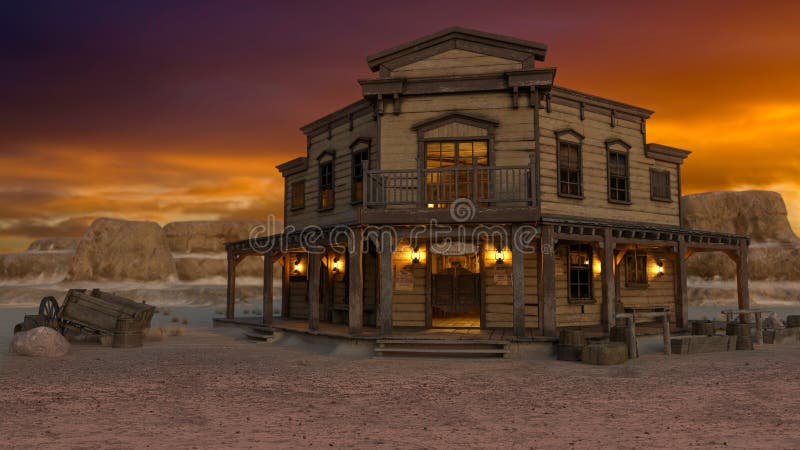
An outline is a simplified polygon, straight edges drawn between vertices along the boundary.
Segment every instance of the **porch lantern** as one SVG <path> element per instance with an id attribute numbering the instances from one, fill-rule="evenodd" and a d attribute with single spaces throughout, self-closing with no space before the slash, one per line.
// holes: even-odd
<path id="1" fill-rule="evenodd" d="M 410 254 L 411 262 L 415 264 L 419 264 L 422 256 L 418 245 L 415 245 L 412 250 Z"/>
<path id="2" fill-rule="evenodd" d="M 504 261 L 506 257 L 502 247 L 496 247 L 495 254 L 494 259 L 495 257 L 496 264 L 504 264 Z"/>
<path id="3" fill-rule="evenodd" d="M 295 258 L 292 263 L 292 275 L 300 276 L 304 274 L 305 270 L 305 265 L 303 264 L 303 260 L 300 254 L 296 254 Z"/>
<path id="4" fill-rule="evenodd" d="M 664 260 L 660 258 L 656 260 L 655 275 L 656 277 L 660 277 L 664 276 Z"/>
<path id="5" fill-rule="evenodd" d="M 339 256 L 335 256 L 332 261 L 331 266 L 332 272 L 335 274 L 339 274 L 343 269 L 343 262 Z"/>

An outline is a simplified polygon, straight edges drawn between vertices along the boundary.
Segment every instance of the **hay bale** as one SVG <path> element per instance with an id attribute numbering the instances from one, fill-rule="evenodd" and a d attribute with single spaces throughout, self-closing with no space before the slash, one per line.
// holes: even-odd
<path id="1" fill-rule="evenodd" d="M 789 315 L 788 317 L 787 315 L 786 326 L 789 328 L 795 328 L 800 327 L 800 315 Z"/>
<path id="2" fill-rule="evenodd" d="M 584 347 L 582 353 L 582 362 L 590 364 L 601 365 L 608 365 L 621 364 L 628 360 L 628 351 L 627 347 L 624 343 L 616 342 L 610 342 L 606 343 L 593 343 Z"/>
<path id="3" fill-rule="evenodd" d="M 702 321 L 692 321 L 691 333 L 692 335 L 701 336 L 713 336 L 715 333 L 715 328 L 713 322 L 706 320 Z"/>

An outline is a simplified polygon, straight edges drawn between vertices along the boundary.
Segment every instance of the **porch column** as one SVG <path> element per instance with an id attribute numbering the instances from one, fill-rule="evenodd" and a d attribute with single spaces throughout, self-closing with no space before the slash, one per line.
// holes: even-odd
<path id="1" fill-rule="evenodd" d="M 350 247 L 350 251 L 347 271 L 349 276 L 348 281 L 349 304 L 348 311 L 348 324 L 350 333 L 358 333 L 362 330 L 363 322 L 363 270 L 362 265 L 363 235 L 363 230 L 359 228 L 354 230 L 353 236 L 354 240 Z"/>
<path id="2" fill-rule="evenodd" d="M 512 237 L 511 243 L 512 257 L 512 277 L 513 299 L 513 329 L 515 337 L 525 337 L 525 284 L 524 261 L 524 253 L 521 244 L 517 244 L 522 240 L 517 238 L 517 233 L 519 232 L 518 225 L 512 225 L 511 231 Z"/>
<path id="3" fill-rule="evenodd" d="M 235 311 L 235 284 L 236 272 L 235 270 L 237 262 L 236 256 L 232 253 L 228 251 L 227 258 L 227 287 L 226 310 L 226 319 L 234 319 Z"/>
<path id="4" fill-rule="evenodd" d="M 380 290 L 381 294 L 380 303 L 380 313 L 382 334 L 387 335 L 392 334 L 392 302 L 393 280 L 392 255 L 392 235 L 386 231 L 381 234 L 380 257 L 380 272 L 381 276 L 380 283 Z"/>
<path id="5" fill-rule="evenodd" d="M 676 252 L 675 263 L 675 278 L 676 316 L 676 324 L 678 328 L 685 328 L 689 326 L 688 315 L 687 269 L 687 261 L 686 263 L 687 253 L 686 242 L 682 236 L 679 236 Z"/>
<path id="6" fill-rule="evenodd" d="M 285 253 L 282 258 L 283 262 L 282 273 L 282 284 L 281 313 L 281 317 L 285 318 L 289 318 L 290 277 L 290 264 L 292 263 L 291 258 L 289 253 Z"/>
<path id="7" fill-rule="evenodd" d="M 309 330 L 318 330 L 319 326 L 320 304 L 320 271 L 321 260 L 319 251 L 312 251 L 308 253 L 309 264 L 307 269 L 308 279 L 308 293 L 307 295 L 309 303 L 308 312 L 308 326 Z"/>
<path id="8" fill-rule="evenodd" d="M 539 279 L 539 311 L 540 329 L 543 335 L 548 336 L 556 336 L 556 304 L 555 295 L 556 291 L 555 274 L 555 243 L 553 225 L 542 225 L 541 229 L 540 250 Z"/>
<path id="9" fill-rule="evenodd" d="M 601 258 L 601 277 L 603 301 L 604 306 L 603 313 L 603 318 L 605 325 L 605 330 L 610 333 L 611 329 L 616 324 L 616 282 L 614 273 L 615 267 L 614 252 L 616 244 L 613 239 L 611 227 L 603 229 L 603 246 Z"/>
<path id="10" fill-rule="evenodd" d="M 262 307 L 263 314 L 262 317 L 262 324 L 266 326 L 272 326 L 273 306 L 273 270 L 274 256 L 269 253 L 264 253 L 264 260 L 263 284 Z"/>
<path id="11" fill-rule="evenodd" d="M 738 305 L 739 309 L 750 309 L 749 282 L 748 255 L 749 245 L 746 239 L 741 239 L 738 244 L 736 263 L 737 277 Z M 743 315 L 740 318 L 743 324 L 747 315 Z"/>

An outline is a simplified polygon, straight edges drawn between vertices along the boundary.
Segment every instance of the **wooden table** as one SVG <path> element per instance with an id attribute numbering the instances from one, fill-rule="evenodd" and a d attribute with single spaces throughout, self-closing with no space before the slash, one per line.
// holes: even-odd
<path id="1" fill-rule="evenodd" d="M 629 358 L 633 359 L 638 357 L 638 349 L 636 339 L 635 323 L 637 318 L 660 318 L 663 326 L 663 331 L 664 353 L 671 356 L 671 339 L 669 318 L 670 314 L 669 308 L 663 307 L 624 307 L 625 313 L 616 314 L 616 319 L 626 319 L 627 323 L 627 337 Z"/>
<path id="2" fill-rule="evenodd" d="M 737 310 L 725 310 L 721 311 L 726 317 L 726 323 L 732 323 L 734 315 L 740 315 L 740 322 L 745 323 L 744 315 L 749 314 L 755 314 L 756 336 L 756 342 L 759 344 L 763 344 L 763 321 L 762 314 L 771 314 L 772 311 L 761 309 L 739 309 Z"/>

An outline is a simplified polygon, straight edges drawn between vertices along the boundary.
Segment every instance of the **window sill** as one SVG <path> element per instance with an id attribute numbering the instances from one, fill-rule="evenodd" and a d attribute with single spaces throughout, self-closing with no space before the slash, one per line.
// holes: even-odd
<path id="1" fill-rule="evenodd" d="M 559 192 L 558 195 L 560 197 L 575 199 L 579 200 L 583 200 L 584 198 L 584 196 L 583 195 L 579 195 L 567 194 Z"/>
<path id="2" fill-rule="evenodd" d="M 673 201 L 671 198 L 667 199 L 668 198 L 664 198 L 652 197 L 651 195 L 651 200 L 654 201 L 669 203 L 672 203 Z"/>
<path id="3" fill-rule="evenodd" d="M 305 208 L 304 206 L 297 206 L 293 207 L 291 207 L 290 206 L 289 211 L 296 211 L 301 210 Z"/>
<path id="4" fill-rule="evenodd" d="M 630 201 L 624 201 L 618 200 L 608 199 L 608 202 L 612 204 L 626 205 L 630 205 L 633 203 Z"/>
<path id="5" fill-rule="evenodd" d="M 317 212 L 326 212 L 333 211 L 334 209 L 334 207 L 332 205 L 331 207 L 321 208 L 317 208 Z"/>
<path id="6" fill-rule="evenodd" d="M 571 305 L 584 305 L 597 304 L 596 300 L 592 299 L 582 299 L 568 298 L 568 303 Z"/>
<path id="7" fill-rule="evenodd" d="M 363 201 L 359 200 L 351 200 L 350 203 L 350 205 L 354 206 L 363 205 Z"/>
<path id="8" fill-rule="evenodd" d="M 649 284 L 645 283 L 626 283 L 625 286 L 626 289 L 628 289 L 645 290 L 649 288 Z"/>

